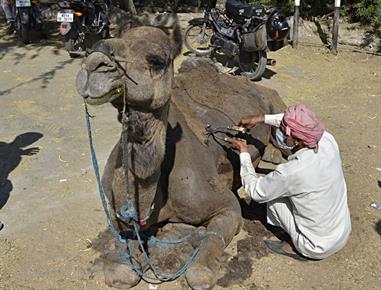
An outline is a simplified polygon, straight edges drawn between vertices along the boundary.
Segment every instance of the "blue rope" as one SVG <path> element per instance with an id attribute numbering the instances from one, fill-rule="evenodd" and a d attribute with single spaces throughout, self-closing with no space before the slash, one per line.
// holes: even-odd
<path id="1" fill-rule="evenodd" d="M 106 217 L 108 225 L 109 228 L 112 234 L 122 243 L 128 243 L 128 240 L 125 240 L 119 233 L 115 228 L 111 221 L 110 213 L 109 212 L 104 190 L 103 185 L 102 185 L 100 176 L 98 163 L 97 159 L 93 142 L 92 133 L 91 127 L 90 116 L 88 112 L 87 106 L 85 103 L 86 119 L 86 124 L 88 133 L 90 150 L 91 152 L 92 161 L 96 179 L 97 180 L 98 188 L 102 204 Z"/>
<path id="2" fill-rule="evenodd" d="M 127 203 L 121 207 L 120 213 L 120 217 L 124 222 L 133 224 L 135 233 L 138 241 L 139 247 L 146 259 L 155 277 L 162 282 L 175 280 L 182 275 L 189 269 L 197 255 L 204 239 L 209 236 L 214 235 L 221 239 L 226 248 L 226 244 L 224 238 L 220 234 L 210 231 L 201 232 L 197 231 L 186 236 L 180 239 L 175 240 L 157 239 L 152 235 L 147 242 L 154 246 L 159 243 L 164 244 L 177 244 L 182 243 L 188 240 L 193 236 L 197 236 L 201 239 L 198 245 L 194 250 L 191 256 L 186 261 L 180 269 L 173 273 L 167 274 L 160 274 L 148 254 L 144 247 L 140 231 L 140 228 L 137 222 L 137 214 L 132 205 L 128 191 L 127 193 Z M 121 243 L 127 245 L 126 251 L 120 253 L 122 260 L 127 262 L 130 267 L 143 279 L 147 279 L 142 271 L 137 264 L 137 262 L 134 263 L 132 249 L 128 238 L 122 237 L 113 224 L 111 220 L 108 204 L 100 176 L 98 163 L 93 142 L 91 124 L 87 106 L 85 102 L 86 124 L 87 128 L 92 161 L 96 179 L 98 185 L 99 193 L 102 204 L 106 217 L 108 226 L 113 236 Z"/>

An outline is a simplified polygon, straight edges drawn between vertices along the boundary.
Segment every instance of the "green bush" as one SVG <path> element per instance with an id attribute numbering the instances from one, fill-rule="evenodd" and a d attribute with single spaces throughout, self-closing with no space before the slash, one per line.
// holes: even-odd
<path id="1" fill-rule="evenodd" d="M 341 11 L 342 15 L 348 16 L 350 20 L 366 24 L 371 24 L 377 26 L 381 26 L 381 0 L 341 0 Z M 301 0 L 301 7 L 300 12 L 302 17 L 322 16 L 332 11 L 334 7 L 334 0 L 309 0 L 305 1 Z M 256 0 L 248 0 L 247 3 L 261 3 L 268 7 L 280 7 L 286 14 L 291 15 L 294 13 L 294 1 L 292 0 L 283 1 L 279 0 L 264 0 L 260 1 Z"/>
<path id="2" fill-rule="evenodd" d="M 352 21 L 375 25 L 376 27 L 381 26 L 381 0 L 342 0 L 341 14 L 348 17 Z M 333 11 L 334 0 L 301 0 L 301 7 L 300 12 L 301 16 L 308 19 L 312 17 L 325 15 Z M 158 6 L 163 7 L 181 5 L 185 4 L 190 5 L 202 6 L 207 3 L 213 6 L 216 2 L 216 0 L 136 0 L 135 3 L 145 4 L 146 7 L 151 6 Z M 263 4 L 267 7 L 277 7 L 283 10 L 288 15 L 293 15 L 294 11 L 294 0 L 264 0 L 260 1 L 256 0 L 249 0 L 245 1 L 252 4 L 259 3 Z"/>
<path id="3" fill-rule="evenodd" d="M 289 15 L 293 14 L 293 6 L 294 1 L 289 0 L 287 1 L 283 1 L 265 0 L 261 1 L 253 0 L 248 0 L 247 3 L 254 4 L 262 4 L 267 7 L 269 8 L 272 7 L 276 7 L 282 9 L 285 13 Z"/>
<path id="4" fill-rule="evenodd" d="M 354 20 L 363 23 L 368 24 L 372 24 L 377 26 L 381 26 L 381 0 L 362 0 L 360 1 L 353 1 L 351 13 L 349 16 Z"/>
<path id="5" fill-rule="evenodd" d="M 302 0 L 301 3 L 300 13 L 302 17 L 308 18 L 312 16 L 324 15 L 325 14 L 332 10 L 333 3 L 330 3 L 334 0 L 329 1 L 327 0 L 310 0 L 304 1 Z M 263 4 L 267 7 L 276 7 L 281 9 L 288 15 L 293 15 L 294 11 L 294 1 L 292 0 L 283 1 L 279 0 L 265 0 L 261 1 L 255 0 L 249 0 L 248 3 L 259 3 Z"/>

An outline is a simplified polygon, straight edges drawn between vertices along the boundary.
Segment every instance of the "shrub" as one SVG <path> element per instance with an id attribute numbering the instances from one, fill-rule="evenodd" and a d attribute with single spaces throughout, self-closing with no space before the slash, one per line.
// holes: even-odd
<path id="1" fill-rule="evenodd" d="M 381 26 L 381 0 L 342 0 L 341 9 L 343 15 L 348 16 L 350 20 L 366 24 L 371 24 L 377 26 Z M 301 16 L 308 18 L 314 16 L 321 16 L 333 11 L 334 0 L 307 0 L 305 1 L 301 0 Z M 247 3 L 261 3 L 268 7 L 280 7 L 286 14 L 291 15 L 294 13 L 294 1 L 292 0 L 285 1 L 277 0 L 264 0 L 260 1 L 256 0 L 248 0 Z"/>
<path id="2" fill-rule="evenodd" d="M 353 1 L 351 12 L 349 16 L 350 16 L 352 20 L 362 22 L 360 23 L 368 24 L 372 24 L 377 26 L 381 26 L 381 0 L 361 0 L 359 1 Z"/>

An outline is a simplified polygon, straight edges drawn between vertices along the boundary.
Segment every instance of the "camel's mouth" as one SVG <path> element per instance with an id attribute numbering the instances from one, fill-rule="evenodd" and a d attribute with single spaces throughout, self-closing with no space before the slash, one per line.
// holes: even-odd
<path id="1" fill-rule="evenodd" d="M 155 204 L 153 203 L 150 208 L 148 213 L 147 214 L 144 218 L 140 218 L 139 221 L 138 220 L 140 226 L 143 227 L 147 225 L 147 223 L 151 216 L 155 208 Z"/>
<path id="2" fill-rule="evenodd" d="M 139 225 L 143 228 L 147 226 L 148 224 L 149 219 L 150 219 L 152 214 L 155 209 L 155 205 L 156 204 L 152 203 L 148 211 L 144 217 L 142 218 L 139 217 L 137 221 Z M 117 213 L 116 216 L 118 219 L 126 223 L 128 223 L 128 221 L 126 221 L 122 214 Z"/>
<path id="3" fill-rule="evenodd" d="M 88 96 L 84 97 L 85 101 L 90 105 L 101 105 L 108 102 L 111 102 L 122 96 L 124 89 L 123 85 L 120 84 L 115 86 L 110 90 L 106 93 L 100 96 Z"/>

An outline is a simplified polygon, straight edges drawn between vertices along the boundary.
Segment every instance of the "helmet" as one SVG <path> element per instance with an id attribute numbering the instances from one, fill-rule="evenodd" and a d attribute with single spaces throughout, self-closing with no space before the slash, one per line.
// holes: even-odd
<path id="1" fill-rule="evenodd" d="M 275 9 L 270 12 L 266 25 L 267 31 L 267 32 L 271 40 L 278 41 L 282 40 L 287 37 L 287 36 L 289 32 L 289 26 L 286 20 L 286 16 L 285 15 L 282 11 Z"/>

